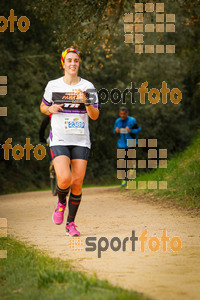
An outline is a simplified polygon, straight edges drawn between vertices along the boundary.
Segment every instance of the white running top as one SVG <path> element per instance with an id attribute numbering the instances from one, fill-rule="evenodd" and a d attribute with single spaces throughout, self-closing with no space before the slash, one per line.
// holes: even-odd
<path id="1" fill-rule="evenodd" d="M 90 148 L 91 146 L 87 111 L 84 103 L 77 103 L 77 100 L 73 101 L 71 95 L 68 93 L 77 93 L 79 89 L 87 95 L 92 102 L 93 107 L 98 107 L 98 98 L 96 90 L 92 83 L 86 80 L 81 78 L 79 83 L 75 85 L 69 85 L 64 82 L 64 76 L 55 80 L 49 81 L 45 89 L 45 92 L 43 98 L 44 103 L 49 106 L 53 104 L 64 104 L 64 110 L 58 114 L 52 114 L 51 121 L 50 146 L 63 145 L 73 145 L 82 146 Z"/>

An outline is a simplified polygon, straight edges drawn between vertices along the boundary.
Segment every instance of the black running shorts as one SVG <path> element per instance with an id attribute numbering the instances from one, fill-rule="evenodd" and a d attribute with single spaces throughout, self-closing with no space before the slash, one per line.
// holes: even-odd
<path id="1" fill-rule="evenodd" d="M 88 155 L 89 157 L 90 150 L 88 147 L 78 146 L 64 146 L 60 145 L 58 146 L 54 146 L 50 147 L 50 151 L 52 159 L 52 160 L 56 157 L 62 155 L 68 156 L 71 159 L 69 160 L 78 159 L 88 160 Z"/>

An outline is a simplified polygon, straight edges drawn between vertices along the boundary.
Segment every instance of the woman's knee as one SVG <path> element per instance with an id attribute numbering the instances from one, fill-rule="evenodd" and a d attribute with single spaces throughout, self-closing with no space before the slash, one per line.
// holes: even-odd
<path id="1" fill-rule="evenodd" d="M 71 189 L 80 190 L 82 189 L 83 180 L 79 178 L 73 178 L 71 182 Z"/>
<path id="2" fill-rule="evenodd" d="M 69 187 L 71 183 L 71 175 L 65 174 L 63 175 L 57 175 L 57 180 L 58 186 L 62 189 Z"/>

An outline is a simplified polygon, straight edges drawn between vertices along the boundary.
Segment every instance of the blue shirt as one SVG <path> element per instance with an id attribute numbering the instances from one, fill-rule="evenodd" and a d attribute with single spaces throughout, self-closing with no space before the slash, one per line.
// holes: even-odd
<path id="1" fill-rule="evenodd" d="M 118 148 L 129 148 L 127 142 L 128 139 L 136 139 L 136 145 L 138 144 L 137 135 L 141 130 L 142 129 L 138 126 L 135 118 L 128 116 L 127 117 L 124 121 L 120 118 L 119 118 L 115 121 L 114 130 L 114 134 L 118 134 L 119 136 L 118 143 Z M 125 128 L 128 126 L 131 131 L 130 133 L 126 132 L 127 133 L 116 133 L 116 129 L 117 127 L 120 129 Z"/>

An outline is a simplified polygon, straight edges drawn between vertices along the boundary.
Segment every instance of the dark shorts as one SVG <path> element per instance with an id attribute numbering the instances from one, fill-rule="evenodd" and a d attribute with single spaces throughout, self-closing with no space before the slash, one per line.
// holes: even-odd
<path id="1" fill-rule="evenodd" d="M 89 157 L 90 150 L 88 147 L 76 146 L 52 146 L 51 148 L 50 146 L 50 151 L 52 159 L 52 160 L 56 157 L 62 155 L 68 156 L 71 159 L 69 160 L 78 159 L 88 160 L 88 155 Z"/>

